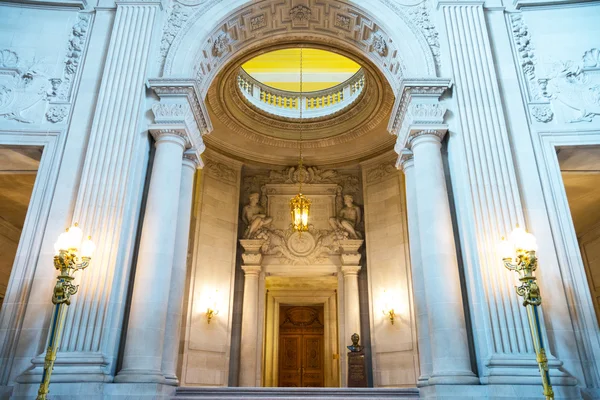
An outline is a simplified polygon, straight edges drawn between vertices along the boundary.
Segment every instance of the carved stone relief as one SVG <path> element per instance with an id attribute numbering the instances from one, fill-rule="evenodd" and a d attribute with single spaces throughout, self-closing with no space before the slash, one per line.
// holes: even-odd
<path id="1" fill-rule="evenodd" d="M 301 178 L 304 184 L 323 183 L 332 183 L 340 185 L 344 193 L 351 194 L 355 194 L 359 192 L 360 186 L 360 182 L 357 175 L 343 174 L 333 169 L 323 170 L 315 166 L 304 167 L 300 169 L 296 166 L 287 167 L 282 170 L 272 170 L 265 174 L 254 175 L 245 177 L 243 183 L 243 190 L 247 197 L 252 192 L 256 192 L 260 191 L 262 186 L 268 183 L 298 184 Z"/>
<path id="2" fill-rule="evenodd" d="M 569 123 L 580 122 L 591 122 L 593 118 L 600 115 L 600 50 L 594 48 L 585 52 L 579 62 L 569 60 L 556 62 L 549 68 L 550 72 L 547 77 L 539 80 L 543 95 L 552 101 L 554 105 L 563 107 L 571 117 L 564 121 Z"/>
<path id="3" fill-rule="evenodd" d="M 393 174 L 397 174 L 398 172 L 393 163 L 389 162 L 384 162 L 375 167 L 368 170 L 366 176 L 367 183 L 372 183 L 387 177 Z"/>
<path id="4" fill-rule="evenodd" d="M 41 68 L 39 61 L 34 59 L 29 62 L 23 62 L 15 51 L 5 49 L 0 51 L 0 116 L 6 119 L 24 123 L 33 123 L 38 119 L 26 113 L 39 102 L 47 99 L 47 94 L 50 84 L 47 76 Z"/>
<path id="5" fill-rule="evenodd" d="M 362 209 L 353 202 L 355 197 L 360 198 L 360 182 L 358 174 L 344 173 L 331 169 L 325 170 L 310 166 L 301 168 L 291 167 L 245 176 L 242 182 L 242 203 L 248 202 L 242 209 L 241 218 L 246 227 L 243 239 L 262 240 L 261 254 L 272 256 L 281 264 L 296 264 L 305 265 L 330 263 L 329 255 L 340 254 L 340 244 L 350 239 L 363 238 Z M 294 232 L 289 225 L 289 199 L 292 195 L 285 194 L 295 192 L 301 179 L 306 188 L 319 188 L 312 196 L 311 221 L 308 232 L 300 234 Z"/>
<path id="6" fill-rule="evenodd" d="M 536 76 L 536 70 L 537 60 L 534 52 L 534 48 L 529 30 L 521 14 L 512 14 L 510 18 L 512 29 L 514 43 L 521 67 L 526 83 L 526 90 L 529 102 L 533 104 L 529 108 L 531 116 L 538 122 L 547 123 L 553 119 L 553 112 L 548 102 L 544 97 L 539 83 Z"/>
<path id="7" fill-rule="evenodd" d="M 198 82 L 204 82 L 206 76 L 214 73 L 217 59 L 243 48 L 247 48 L 257 40 L 261 40 L 271 33 L 283 34 L 304 33 L 308 31 L 318 31 L 321 37 L 328 36 L 337 40 L 347 40 L 365 52 L 375 52 L 390 75 L 399 80 L 403 77 L 404 64 L 402 54 L 388 33 L 360 9 L 346 3 L 334 1 L 324 3 L 314 0 L 309 0 L 302 4 L 293 4 L 289 2 L 271 1 L 254 2 L 246 7 L 239 9 L 229 16 L 226 23 L 220 25 L 211 33 L 202 48 L 198 50 L 194 64 L 196 68 L 195 77 Z M 210 6 L 195 8 L 190 16 L 174 10 L 170 13 L 173 19 L 166 27 L 168 31 L 164 36 L 162 42 L 163 48 L 162 53 L 166 55 L 164 66 L 164 74 L 170 74 L 173 67 L 173 59 L 187 29 L 206 12 L 206 8 L 215 6 L 211 2 Z M 419 36 L 419 45 L 424 48 L 429 47 L 424 34 L 405 14 L 401 16 L 413 32 Z M 227 50 L 221 45 L 214 47 L 215 40 L 220 33 L 228 33 Z M 427 58 L 427 74 L 435 73 L 435 64 L 431 56 L 431 63 Z"/>
<path id="8" fill-rule="evenodd" d="M 412 23 L 411 28 L 414 27 L 414 31 L 419 30 L 425 41 L 427 43 L 434 58 L 435 67 L 438 72 L 441 70 L 441 59 L 439 37 L 436 27 L 431 21 L 430 16 L 430 10 L 428 2 L 423 0 L 408 0 L 404 1 L 384 0 L 379 0 L 392 10 L 401 18 Z"/>
<path id="9" fill-rule="evenodd" d="M 297 22 L 300 21 L 302 22 L 307 21 L 310 19 L 312 12 L 310 8 L 304 5 L 300 4 L 296 6 L 295 6 L 290 9 L 289 14 L 293 21 Z"/>
<path id="10" fill-rule="evenodd" d="M 203 172 L 221 181 L 233 184 L 237 183 L 237 172 L 233 169 L 226 165 L 219 162 L 208 161 L 203 168 Z"/>

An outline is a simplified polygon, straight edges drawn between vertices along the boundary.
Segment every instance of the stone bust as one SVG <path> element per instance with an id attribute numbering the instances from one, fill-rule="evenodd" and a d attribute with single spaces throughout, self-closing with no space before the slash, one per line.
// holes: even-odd
<path id="1" fill-rule="evenodd" d="M 259 193 L 251 193 L 249 196 L 249 203 L 242 209 L 242 220 L 247 226 L 243 236 L 245 240 L 254 238 L 257 232 L 262 228 L 269 225 L 272 221 L 272 218 L 267 216 L 265 209 L 262 205 L 259 205 Z"/>
<path id="2" fill-rule="evenodd" d="M 344 195 L 343 200 L 344 206 L 338 211 L 337 216 L 329 219 L 329 223 L 334 230 L 341 230 L 347 233 L 349 239 L 362 239 L 362 234 L 355 229 L 361 221 L 361 208 L 354 204 L 354 200 L 352 195 Z"/>
<path id="3" fill-rule="evenodd" d="M 352 345 L 346 347 L 352 352 L 360 352 L 365 347 L 360 345 L 359 344 L 359 340 L 360 338 L 358 334 L 356 333 L 354 333 L 351 337 Z"/>

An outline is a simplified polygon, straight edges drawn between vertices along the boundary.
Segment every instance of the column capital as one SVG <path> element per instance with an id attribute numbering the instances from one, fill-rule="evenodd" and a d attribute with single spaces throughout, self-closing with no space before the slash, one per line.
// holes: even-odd
<path id="1" fill-rule="evenodd" d="M 345 265 L 341 267 L 341 272 L 343 273 L 344 277 L 349 276 L 356 276 L 361 269 L 361 266 L 357 265 Z"/>
<path id="2" fill-rule="evenodd" d="M 401 169 L 406 173 L 406 172 L 409 168 L 414 167 L 414 156 L 412 151 L 406 148 L 405 148 L 400 151 L 398 158 L 396 162 L 396 168 Z"/>
<path id="3" fill-rule="evenodd" d="M 244 264 L 249 266 L 252 265 L 260 265 L 263 257 L 262 254 L 258 253 L 245 253 L 241 255 L 243 256 L 242 257 Z"/>
<path id="4" fill-rule="evenodd" d="M 186 80 L 176 79 L 148 79 L 147 87 L 153 90 L 160 100 L 152 105 L 152 111 L 154 115 L 154 124 L 150 125 L 149 130 L 153 130 L 160 129 L 167 125 L 169 128 L 185 131 L 187 137 L 186 148 L 195 150 L 198 157 L 206 149 L 203 141 L 202 136 L 209 133 L 213 128 L 203 101 L 201 100 L 194 82 Z"/>
<path id="5" fill-rule="evenodd" d="M 198 153 L 197 149 L 193 148 L 190 149 L 184 152 L 183 157 L 183 165 L 194 169 L 203 168 L 204 164 L 203 160 L 202 159 L 198 154 Z"/>
<path id="6" fill-rule="evenodd" d="M 149 131 L 157 143 L 168 140 L 175 140 L 179 143 L 185 148 L 187 141 L 187 136 L 185 132 L 180 129 L 172 129 L 166 126 L 159 129 L 153 129 Z"/>
<path id="7" fill-rule="evenodd" d="M 435 140 L 441 142 L 446 134 L 447 132 L 447 128 L 438 129 L 426 129 L 411 131 L 408 138 L 408 143 L 412 148 L 416 141 L 422 138 L 427 138 Z"/>
<path id="8" fill-rule="evenodd" d="M 444 117 L 446 113 L 447 109 L 440 101 L 440 97 L 453 85 L 451 79 L 434 78 L 426 80 L 406 80 L 402 82 L 392 113 L 388 126 L 388 131 L 397 136 L 397 141 L 395 146 L 395 150 L 399 155 L 403 148 L 410 148 L 409 142 L 411 134 L 425 130 L 433 129 L 436 130 L 448 130 L 447 126 L 444 122 Z"/>
<path id="9" fill-rule="evenodd" d="M 245 276 L 258 276 L 263 268 L 259 265 L 245 265 L 241 267 L 245 274 Z"/>

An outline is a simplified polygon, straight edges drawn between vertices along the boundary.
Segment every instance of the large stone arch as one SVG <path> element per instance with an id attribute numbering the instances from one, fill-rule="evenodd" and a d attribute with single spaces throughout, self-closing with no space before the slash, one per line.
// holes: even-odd
<path id="1" fill-rule="evenodd" d="M 256 46 L 266 42 L 275 43 L 278 37 L 294 35 L 300 40 L 310 41 L 318 38 L 320 42 L 343 47 L 356 53 L 376 66 L 393 88 L 397 88 L 403 78 L 436 77 L 436 58 L 430 46 L 431 37 L 426 37 L 422 29 L 424 24 L 413 22 L 415 13 L 405 12 L 398 7 L 393 10 L 377 0 L 368 5 L 379 16 L 391 15 L 385 20 L 381 20 L 352 2 L 336 0 L 306 0 L 299 2 L 288 0 L 265 0 L 261 1 L 231 0 L 214 1 L 209 3 L 204 0 L 180 0 L 180 4 L 174 4 L 168 18 L 161 44 L 161 62 L 162 76 L 166 78 L 175 76 L 195 79 L 201 94 L 205 96 L 212 80 L 224 65 L 248 52 L 256 51 Z"/>

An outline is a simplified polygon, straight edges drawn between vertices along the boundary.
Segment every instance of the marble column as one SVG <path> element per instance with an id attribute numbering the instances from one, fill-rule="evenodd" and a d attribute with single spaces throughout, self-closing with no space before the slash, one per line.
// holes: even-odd
<path id="1" fill-rule="evenodd" d="M 425 282 L 431 343 L 431 354 L 433 367 L 429 384 L 477 384 L 478 380 L 471 370 L 468 336 L 466 328 L 453 228 L 441 152 L 441 142 L 446 130 L 422 130 L 412 134 L 409 140 L 414 156 L 414 174 L 416 186 L 421 258 Z"/>
<path id="2" fill-rule="evenodd" d="M 341 261 L 342 264 L 341 269 L 344 279 L 344 328 L 345 334 L 344 341 L 351 345 L 350 338 L 353 333 L 361 334 L 360 325 L 360 306 L 358 282 L 358 274 L 361 269 L 360 263 L 361 255 L 358 250 L 363 244 L 364 240 L 344 240 L 339 242 L 342 248 Z"/>
<path id="3" fill-rule="evenodd" d="M 351 345 L 350 338 L 352 334 L 356 333 L 360 335 L 360 308 L 358 284 L 358 274 L 361 268 L 358 264 L 351 266 L 342 266 L 341 268 L 344 278 L 344 308 L 345 340 Z"/>
<path id="4" fill-rule="evenodd" d="M 427 298 L 425 290 L 425 278 L 423 267 L 421 251 L 418 212 L 416 183 L 413 153 L 410 150 L 406 149 L 400 153 L 400 164 L 405 176 L 407 210 L 408 214 L 408 224 L 412 282 L 413 288 L 413 294 L 417 326 L 420 371 L 420 375 L 418 379 L 418 385 L 426 384 L 432 372 L 431 345 L 430 340 L 429 321 L 427 307 Z"/>
<path id="5" fill-rule="evenodd" d="M 259 279 L 262 268 L 261 266 L 262 254 L 260 254 L 260 248 L 263 242 L 262 240 L 240 240 L 246 252 L 242 255 L 244 263 L 242 267 L 245 276 L 242 312 L 242 325 L 240 349 L 240 363 L 239 386 L 246 387 L 250 387 L 257 386 L 257 377 L 260 361 L 258 357 L 257 349 L 263 345 L 259 343 L 258 331 L 259 311 L 258 307 L 259 301 Z"/>
<path id="6" fill-rule="evenodd" d="M 178 385 L 179 381 L 176 374 L 179 352 L 179 348 L 183 310 L 183 301 L 187 268 L 187 260 L 191 218 L 191 213 L 195 172 L 201 161 L 197 156 L 195 150 L 189 150 L 184 153 L 181 176 L 179 201 L 173 260 L 173 266 L 171 277 L 163 352 L 162 365 L 162 371 L 168 384 Z"/>
<path id="7" fill-rule="evenodd" d="M 164 378 L 161 369 L 171 275 L 177 226 L 172 222 L 177 220 L 182 169 L 182 157 L 186 144 L 186 140 L 179 131 L 167 129 L 152 132 L 156 140 L 156 150 L 150 183 L 141 237 L 128 325 L 123 361 L 123 368 L 115 379 L 116 382 L 137 382 L 164 383 Z"/>

